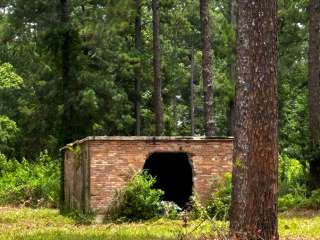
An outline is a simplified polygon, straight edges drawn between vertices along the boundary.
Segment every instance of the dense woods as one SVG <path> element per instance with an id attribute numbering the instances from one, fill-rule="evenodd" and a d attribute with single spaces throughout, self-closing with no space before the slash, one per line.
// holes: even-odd
<path id="1" fill-rule="evenodd" d="M 227 0 L 220 1 L 200 0 L 117 0 L 82 1 L 78 0 L 2 0 L 0 4 L 0 167 L 12 172 L 16 169 L 34 168 L 42 175 L 53 176 L 58 183 L 56 174 L 41 172 L 53 158 L 61 159 L 60 148 L 66 144 L 90 135 L 127 136 L 134 135 L 157 136 L 165 135 L 170 136 L 235 136 L 231 221 L 231 235 L 246 234 L 249 238 L 278 239 L 276 192 L 285 206 L 303 204 L 306 198 L 315 199 L 319 194 L 320 180 L 320 6 L 317 0 L 294 0 L 262 1 Z M 46 168 L 56 171 L 57 162 Z M 31 170 L 27 171 L 29 176 L 36 179 Z M 33 165 L 38 163 L 42 166 L 40 170 Z M 0 178 L 6 175 L 0 170 Z M 231 186 L 226 193 L 231 195 Z"/>
<path id="2" fill-rule="evenodd" d="M 214 119 L 215 135 L 229 135 L 228 117 L 229 103 L 234 94 L 234 84 L 229 75 L 229 66 L 234 58 L 234 32 L 229 22 L 229 2 L 217 3 L 207 1 L 207 17 L 203 18 L 207 29 L 206 48 L 212 46 L 215 51 L 209 50 L 209 60 L 202 61 L 202 25 L 200 19 L 200 2 L 190 1 L 108 1 L 93 1 L 59 1 L 5 1 L 1 3 L 1 63 L 10 63 L 14 68 L 14 72 L 24 79 L 20 90 L 1 91 L 1 113 L 16 122 L 19 132 L 10 143 L 5 153 L 11 157 L 32 159 L 45 149 L 55 156 L 59 155 L 58 149 L 66 143 L 90 135 L 180 135 L 205 135 L 205 107 L 203 79 L 209 74 L 203 75 L 202 64 L 208 61 L 205 72 L 214 73 L 215 96 L 208 102 L 209 117 Z M 213 127 L 213 119 L 207 119 Z"/>

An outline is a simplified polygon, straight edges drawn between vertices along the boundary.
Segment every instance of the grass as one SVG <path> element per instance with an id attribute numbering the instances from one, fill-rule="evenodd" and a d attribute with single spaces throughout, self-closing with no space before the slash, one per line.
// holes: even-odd
<path id="1" fill-rule="evenodd" d="M 181 234 L 190 233 L 196 239 L 206 239 L 201 237 L 210 233 L 214 227 L 216 229 L 226 231 L 226 223 L 218 222 L 214 226 L 209 222 L 199 225 L 199 221 L 189 222 L 188 227 L 184 228 L 182 221 L 177 221 L 161 219 L 139 223 L 95 225 L 79 225 L 74 219 L 59 215 L 58 210 L 46 209 L 34 209 L 22 208 L 0 207 L 0 240 L 29 240 L 38 240 L 42 239 L 47 240 L 55 240 L 59 239 L 66 240 L 85 240 L 83 239 L 104 240 L 172 240 L 181 238 Z M 315 212 L 306 211 L 302 212 L 292 212 L 280 214 L 279 228 L 281 239 L 320 239 L 320 212 Z"/>

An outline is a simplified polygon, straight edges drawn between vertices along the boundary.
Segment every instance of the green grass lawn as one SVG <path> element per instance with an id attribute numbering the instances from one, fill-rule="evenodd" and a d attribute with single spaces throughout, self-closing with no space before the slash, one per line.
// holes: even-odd
<path id="1" fill-rule="evenodd" d="M 34 210 L 26 208 L 20 208 L 0 207 L 0 239 L 7 240 L 25 239 L 36 240 L 41 239 L 48 240 L 65 239 L 72 240 L 91 239 L 95 240 L 99 239 L 122 240 L 169 240 L 177 239 L 183 234 L 192 232 L 192 236 L 196 239 L 206 239 L 204 236 L 216 229 L 220 232 L 226 231 L 226 223 L 219 222 L 214 224 L 209 222 L 199 225 L 198 221 L 190 222 L 187 228 L 184 228 L 182 221 L 177 221 L 162 219 L 140 223 L 128 224 L 85 225 L 79 225 L 73 219 L 59 215 L 58 210 L 46 209 L 38 209 Z M 307 211 L 303 212 L 291 212 L 280 215 L 279 229 L 282 239 L 320 239 L 320 212 L 312 212 Z"/>

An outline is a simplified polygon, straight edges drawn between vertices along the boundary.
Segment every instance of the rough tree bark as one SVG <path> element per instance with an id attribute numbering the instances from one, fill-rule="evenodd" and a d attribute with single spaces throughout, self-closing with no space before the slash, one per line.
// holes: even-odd
<path id="1" fill-rule="evenodd" d="M 141 99 L 140 95 L 141 89 L 141 65 L 140 63 L 135 72 L 135 112 L 136 126 L 136 130 L 135 132 L 137 136 L 141 136 Z M 140 53 L 142 53 L 142 35 L 141 30 L 142 32 L 141 17 L 141 1 L 139 0 L 135 0 L 136 11 L 135 24 L 135 46 L 136 50 Z"/>
<path id="2" fill-rule="evenodd" d="M 152 0 L 153 22 L 153 52 L 154 58 L 153 56 L 154 79 L 154 100 L 155 122 L 156 125 L 155 130 L 155 134 L 158 136 L 162 136 L 164 128 L 163 123 L 163 108 L 162 93 L 161 70 L 161 66 L 160 43 L 160 4 L 159 0 Z"/>
<path id="3" fill-rule="evenodd" d="M 213 136 L 215 133 L 214 121 L 213 100 L 213 89 L 212 70 L 211 72 L 212 64 L 212 60 L 213 52 L 210 41 L 210 35 L 209 12 L 209 0 L 200 0 L 200 15 L 201 27 L 202 49 L 202 69 L 203 81 L 204 103 L 204 124 L 205 132 L 206 136 Z"/>
<path id="4" fill-rule="evenodd" d="M 235 137 L 233 163 L 233 180 L 232 201 L 230 221 L 230 239 L 236 239 L 255 240 L 259 239 L 270 240 L 279 239 L 277 225 L 277 163 L 278 159 L 277 138 L 277 121 L 278 117 L 277 108 L 277 5 L 276 0 L 265 1 L 247 0 L 238 0 L 237 52 L 236 110 Z"/>
<path id="5" fill-rule="evenodd" d="M 195 132 L 194 113 L 194 84 L 195 66 L 195 52 L 194 47 L 192 47 L 191 52 L 191 70 L 190 75 L 191 73 L 190 82 L 190 102 L 190 118 L 191 132 L 191 136 L 194 136 Z"/>
<path id="6" fill-rule="evenodd" d="M 309 124 L 310 146 L 312 152 L 314 153 L 310 162 L 310 190 L 320 188 L 320 161 L 319 157 L 317 153 L 319 146 L 320 120 L 320 76 L 319 78 L 320 70 L 320 31 L 320 8 L 318 0 L 310 0 L 309 7 L 309 74 L 309 79 L 308 83 L 309 91 Z"/>

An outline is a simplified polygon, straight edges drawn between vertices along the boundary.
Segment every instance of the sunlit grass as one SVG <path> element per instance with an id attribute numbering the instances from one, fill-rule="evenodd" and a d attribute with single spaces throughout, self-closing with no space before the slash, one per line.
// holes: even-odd
<path id="1" fill-rule="evenodd" d="M 187 228 L 183 227 L 183 222 L 178 220 L 159 219 L 140 223 L 93 225 L 78 225 L 75 220 L 67 217 L 61 216 L 57 210 L 47 209 L 37 209 L 0 207 L 0 239 L 6 240 L 25 239 L 36 239 L 50 240 L 63 239 L 73 240 L 91 239 L 96 240 L 100 239 L 121 240 L 169 240 L 178 239 L 181 234 L 191 233 L 195 239 L 208 234 L 214 229 L 218 229 L 218 231 L 226 231 L 226 223 L 218 222 L 214 223 L 208 222 L 201 224 L 197 221 L 189 222 Z M 293 212 L 281 214 L 279 219 L 279 229 L 282 239 L 320 239 L 320 213 L 305 211 L 307 212 Z"/>
<path id="2" fill-rule="evenodd" d="M 279 219 L 279 231 L 281 236 L 286 237 L 290 237 L 290 239 L 320 239 L 320 212 L 306 211 L 301 211 L 297 212 L 290 212 L 281 214 Z"/>

